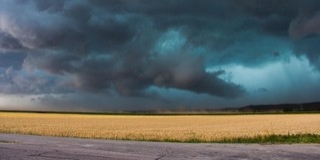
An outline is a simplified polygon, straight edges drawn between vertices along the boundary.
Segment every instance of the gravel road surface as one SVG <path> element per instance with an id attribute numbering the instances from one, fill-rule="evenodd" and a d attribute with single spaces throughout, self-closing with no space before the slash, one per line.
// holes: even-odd
<path id="1" fill-rule="evenodd" d="M 192 160 L 219 159 L 253 159 L 257 160 L 262 159 L 272 159 L 276 160 L 295 159 L 320 159 L 320 144 L 304 144 L 282 145 L 244 144 L 222 144 L 202 143 L 198 144 L 182 143 L 169 143 L 147 142 L 125 141 L 104 140 L 90 139 L 66 138 L 62 138 L 42 136 L 21 135 L 11 134 L 0 134 L 0 159 L 9 160 L 16 160 L 23 159 L 34 160 L 38 159 L 53 160 L 61 159 L 80 160 L 85 159 L 132 160 L 164 160 L 168 159 L 177 160 L 183 160 L 188 159 Z"/>

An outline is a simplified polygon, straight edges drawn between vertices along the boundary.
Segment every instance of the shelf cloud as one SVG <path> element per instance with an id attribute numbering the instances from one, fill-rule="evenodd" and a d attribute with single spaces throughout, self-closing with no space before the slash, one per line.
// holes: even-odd
<path id="1" fill-rule="evenodd" d="M 50 102 L 52 106 L 56 104 L 69 106 L 85 97 L 100 102 L 95 105 L 108 110 L 108 106 L 118 106 L 110 108 L 126 108 L 127 103 L 118 104 L 123 100 L 129 102 L 134 106 L 148 106 L 153 104 L 160 108 L 181 106 L 196 107 L 165 95 L 180 96 L 187 100 L 192 94 L 195 102 L 205 101 L 204 107 L 229 106 L 233 105 L 254 103 L 256 98 L 251 97 L 259 90 L 269 94 L 277 95 L 281 93 L 276 90 L 272 91 L 272 84 L 277 84 L 274 78 L 266 79 L 265 83 L 254 86 L 248 84 L 257 84 L 256 78 L 238 67 L 260 70 L 266 77 L 271 72 L 263 72 L 270 66 L 284 67 L 296 60 L 297 64 L 306 64 L 303 69 L 310 70 L 310 74 L 316 75 L 304 80 L 305 83 L 320 80 L 318 75 L 320 67 L 319 45 L 320 21 L 320 2 L 312 0 L 271 0 L 262 2 L 257 0 L 205 0 L 201 1 L 189 0 L 166 0 L 162 1 L 150 0 L 53 0 L 1 0 L 0 8 L 0 93 L 6 95 L 14 95 L 35 96 L 40 98 L 31 98 L 34 103 Z M 269 103 L 289 101 L 301 97 L 298 93 L 286 98 L 277 98 Z M 314 94 L 318 93 L 320 85 L 302 83 L 301 87 L 313 86 L 314 90 L 306 94 Z M 287 93 L 291 92 L 298 82 L 288 82 Z M 302 72 L 292 75 L 287 74 L 292 78 L 301 76 Z M 244 77 L 251 77 L 250 82 L 243 81 Z M 320 100 L 312 97 L 300 100 Z M 276 73 L 283 74 L 290 71 L 279 72 L 279 68 Z M 73 95 L 69 100 L 64 98 L 68 95 Z"/>

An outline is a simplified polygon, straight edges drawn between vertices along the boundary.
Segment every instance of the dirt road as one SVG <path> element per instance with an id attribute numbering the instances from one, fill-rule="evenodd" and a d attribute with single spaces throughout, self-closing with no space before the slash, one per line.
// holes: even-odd
<path id="1" fill-rule="evenodd" d="M 0 159 L 4 159 L 8 160 L 13 159 L 17 160 L 18 159 L 70 159 L 74 160 L 85 159 L 136 160 L 134 159 L 140 160 L 144 159 L 151 160 L 160 160 L 171 159 L 175 160 L 196 159 L 202 160 L 207 159 L 277 159 L 281 160 L 288 159 L 320 159 L 320 144 L 305 144 L 283 145 L 271 145 L 249 144 L 215 144 L 205 143 L 199 144 L 177 143 L 140 142 L 132 141 L 97 140 L 88 139 L 62 138 L 39 136 L 22 135 L 4 134 L 0 134 Z"/>

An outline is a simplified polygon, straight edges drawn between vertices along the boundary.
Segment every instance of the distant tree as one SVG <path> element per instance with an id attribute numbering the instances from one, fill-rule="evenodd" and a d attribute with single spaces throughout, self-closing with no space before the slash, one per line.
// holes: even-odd
<path id="1" fill-rule="evenodd" d="M 283 112 L 292 112 L 293 110 L 293 109 L 288 107 L 284 107 L 283 110 Z"/>

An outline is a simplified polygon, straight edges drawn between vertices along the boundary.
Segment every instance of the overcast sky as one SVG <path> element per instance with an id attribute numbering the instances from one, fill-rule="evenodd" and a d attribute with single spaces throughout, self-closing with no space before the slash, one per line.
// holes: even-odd
<path id="1" fill-rule="evenodd" d="M 97 110 L 190 109 L 236 107 L 252 104 L 279 103 L 294 103 L 316 101 L 320 101 L 320 0 L 145 0 L 0 0 L 0 109 L 77 110 Z"/>

